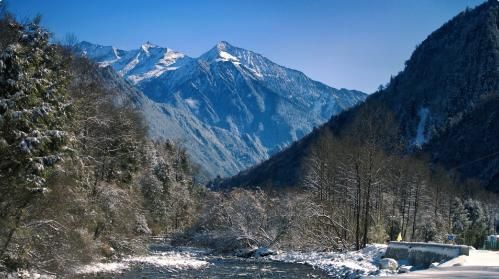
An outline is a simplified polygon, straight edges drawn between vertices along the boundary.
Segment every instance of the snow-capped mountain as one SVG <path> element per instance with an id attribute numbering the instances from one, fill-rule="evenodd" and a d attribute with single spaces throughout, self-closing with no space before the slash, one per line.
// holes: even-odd
<path id="1" fill-rule="evenodd" d="M 96 45 L 86 42 L 81 42 L 79 46 L 80 51 L 88 57 L 96 61 L 103 67 L 111 65 L 119 74 L 125 77 L 134 84 L 136 84 L 146 79 L 157 77 L 167 71 L 175 70 L 193 59 L 181 53 L 167 48 L 160 47 L 149 42 L 147 42 L 138 49 L 129 51 L 120 50 L 114 47 Z"/>
<path id="2" fill-rule="evenodd" d="M 336 89 L 311 79 L 301 72 L 281 66 L 254 52 L 239 48 L 222 41 L 198 58 L 192 58 L 182 53 L 148 43 L 135 50 L 127 51 L 108 46 L 101 46 L 82 41 L 79 48 L 82 54 L 94 60 L 102 66 L 110 66 L 149 97 L 162 112 L 162 116 L 147 117 L 150 111 L 144 111 L 153 137 L 175 139 L 184 144 L 193 160 L 209 172 L 210 176 L 220 175 L 224 176 L 234 174 L 267 158 L 273 153 L 280 150 L 310 132 L 313 128 L 325 122 L 332 116 L 364 100 L 367 95 L 358 91 L 343 89 Z"/>

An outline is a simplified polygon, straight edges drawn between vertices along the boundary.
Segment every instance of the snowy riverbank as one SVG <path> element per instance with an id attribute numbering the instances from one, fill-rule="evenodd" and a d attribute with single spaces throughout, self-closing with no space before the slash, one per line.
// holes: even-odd
<path id="1" fill-rule="evenodd" d="M 91 264 L 79 267 L 75 269 L 75 274 L 87 274 L 110 273 L 120 273 L 139 265 L 148 265 L 161 268 L 170 271 L 176 271 L 188 269 L 198 269 L 207 266 L 209 263 L 198 258 L 198 254 L 188 251 L 181 252 L 175 251 L 170 251 L 166 252 L 153 252 L 149 255 L 145 256 L 128 257 L 118 262 L 98 263 Z"/>
<path id="2" fill-rule="evenodd" d="M 274 260 L 286 262 L 307 264 L 323 270 L 334 278 L 358 278 L 364 276 L 372 276 L 389 275 L 389 270 L 380 270 L 378 266 L 379 261 L 386 251 L 387 245 L 381 244 L 372 244 L 359 251 L 353 251 L 341 253 L 335 252 L 282 252 L 277 255 L 269 257 Z"/>

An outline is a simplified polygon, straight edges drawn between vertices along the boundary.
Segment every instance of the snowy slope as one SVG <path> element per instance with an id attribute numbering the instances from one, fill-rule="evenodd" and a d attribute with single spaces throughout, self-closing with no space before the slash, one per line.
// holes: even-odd
<path id="1" fill-rule="evenodd" d="M 143 109 L 150 127 L 150 132 L 152 137 L 174 139 L 184 144 L 193 160 L 207 170 L 211 177 L 232 175 L 261 161 L 310 132 L 313 128 L 325 122 L 332 116 L 364 100 L 366 96 L 363 92 L 343 89 L 339 90 L 308 78 L 305 74 L 276 64 L 259 54 L 221 42 L 198 58 L 192 58 L 182 53 L 148 43 L 135 50 L 124 51 L 111 47 L 101 46 L 84 42 L 80 44 L 80 52 L 103 66 L 112 66 L 114 70 L 143 92 L 150 100 L 153 110 L 147 108 Z"/>

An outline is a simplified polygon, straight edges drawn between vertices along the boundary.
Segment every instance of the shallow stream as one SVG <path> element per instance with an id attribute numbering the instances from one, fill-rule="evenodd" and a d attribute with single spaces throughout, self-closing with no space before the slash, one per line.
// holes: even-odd
<path id="1" fill-rule="evenodd" d="M 81 274 L 78 278 L 98 279 L 107 278 L 120 278 L 124 279 L 139 278 L 183 278 L 187 279 L 192 278 L 329 278 L 326 273 L 320 270 L 304 264 L 279 262 L 268 259 L 247 259 L 228 256 L 224 256 L 210 255 L 203 251 L 189 248 L 184 248 L 180 250 L 165 246 L 159 246 L 155 245 L 152 249 L 150 257 L 136 258 L 139 260 L 132 259 L 127 263 L 128 268 L 112 272 L 101 272 L 90 274 Z"/>

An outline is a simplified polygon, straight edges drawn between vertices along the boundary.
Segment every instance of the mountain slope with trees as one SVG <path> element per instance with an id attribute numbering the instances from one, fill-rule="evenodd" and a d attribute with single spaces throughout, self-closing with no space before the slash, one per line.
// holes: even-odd
<path id="1" fill-rule="evenodd" d="M 212 187 L 226 190 L 240 187 L 273 191 L 304 191 L 306 207 L 317 210 L 302 212 L 309 215 L 310 225 L 299 227 L 316 237 L 328 235 L 328 245 L 337 249 L 353 247 L 358 249 L 369 243 L 396 239 L 399 233 L 404 240 L 445 242 L 446 233 L 456 234 L 458 243 L 481 247 L 486 234 L 493 233 L 498 224 L 494 221 L 498 213 L 497 195 L 485 189 L 497 191 L 498 156 L 496 111 L 499 86 L 499 23 L 499 1 L 489 1 L 471 10 L 466 10 L 435 31 L 417 48 L 403 71 L 363 103 L 332 118 L 329 122 L 268 160 L 234 177 L 212 183 Z M 300 241 L 305 244 L 309 237 Z"/>
<path id="2" fill-rule="evenodd" d="M 148 235 L 179 231 L 191 224 L 197 208 L 195 204 L 200 188 L 193 183 L 191 167 L 183 150 L 168 142 L 152 142 L 145 137 L 147 129 L 141 115 L 131 104 L 136 96 L 134 91 L 124 92 L 123 82 L 113 78 L 118 76 L 100 68 L 85 58 L 74 56 L 70 47 L 50 43 L 50 33 L 39 26 L 39 18 L 21 25 L 8 13 L 2 9 L 0 23 L 0 159 L 0 271 L 33 268 L 64 275 L 77 265 L 103 257 L 146 252 L 146 239 Z"/>
<path id="3" fill-rule="evenodd" d="M 471 10 L 466 10 L 442 26 L 418 46 L 406 64 L 406 68 L 389 82 L 386 87 L 373 94 L 363 103 L 331 119 L 328 123 L 263 163 L 226 180 L 222 185 L 229 186 L 259 185 L 288 186 L 298 185 L 302 177 L 299 170 L 303 167 L 306 155 L 326 130 L 340 137 L 352 129 L 352 124 L 364 115 L 368 118 L 379 117 L 362 112 L 378 106 L 377 114 L 391 115 L 396 123 L 390 133 L 398 133 L 396 145 L 401 144 L 401 151 L 393 149 L 387 151 L 408 154 L 424 153 L 429 155 L 434 163 L 441 164 L 465 178 L 479 179 L 482 184 L 492 190 L 497 190 L 494 182 L 498 174 L 497 156 L 486 159 L 480 159 L 487 155 L 497 154 L 498 150 L 494 140 L 497 135 L 493 120 L 495 116 L 492 108 L 499 91 L 499 54 L 498 5 L 497 1 L 489 1 Z M 490 126 L 477 125 L 473 128 L 470 124 L 480 115 Z M 488 139 L 487 144 L 483 144 L 483 139 Z"/>

